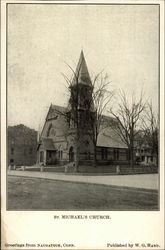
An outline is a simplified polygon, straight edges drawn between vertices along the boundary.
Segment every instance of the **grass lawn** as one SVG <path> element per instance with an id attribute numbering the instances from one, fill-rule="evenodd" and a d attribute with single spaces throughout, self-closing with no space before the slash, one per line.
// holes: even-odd
<path id="1" fill-rule="evenodd" d="M 126 188 L 83 183 L 79 183 L 60 181 L 33 178 L 10 176 L 8 176 L 8 200 L 7 209 L 10 210 L 96 210 L 105 210 L 110 211 L 115 210 L 119 211 L 126 210 L 158 210 L 158 193 L 157 191 Z"/>

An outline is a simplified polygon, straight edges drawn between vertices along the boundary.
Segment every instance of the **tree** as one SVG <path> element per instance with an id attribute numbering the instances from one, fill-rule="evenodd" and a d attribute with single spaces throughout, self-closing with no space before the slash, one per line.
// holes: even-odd
<path id="1" fill-rule="evenodd" d="M 115 108 L 110 108 L 109 112 L 116 119 L 111 121 L 109 125 L 113 130 L 116 135 L 127 145 L 129 152 L 129 157 L 130 165 L 133 169 L 134 151 L 134 143 L 136 136 L 139 132 L 139 125 L 140 119 L 145 109 L 146 104 L 144 100 L 143 91 L 141 91 L 140 98 L 136 100 L 135 96 L 132 93 L 132 99 L 130 103 L 128 99 L 125 92 L 122 90 L 120 90 L 118 95 L 119 97 L 119 102 L 118 102 L 116 110 L 113 109 Z"/>
<path id="2" fill-rule="evenodd" d="M 159 128 L 159 120 L 157 112 L 154 111 L 153 107 L 152 102 L 148 102 L 146 106 L 146 109 L 144 115 L 141 119 L 141 129 L 144 135 L 145 142 L 147 143 L 147 144 L 151 149 L 152 156 L 155 156 L 157 161 L 158 159 L 158 138 L 159 132 L 158 134 Z"/>
<path id="3" fill-rule="evenodd" d="M 104 127 L 104 120 L 103 115 L 105 112 L 108 105 L 112 99 L 113 95 L 114 95 L 114 91 L 110 90 L 111 85 L 111 81 L 109 81 L 109 78 L 107 74 L 103 74 L 102 72 L 98 74 L 97 74 L 92 83 L 93 88 L 92 89 L 92 97 L 91 101 L 93 106 L 93 115 L 91 116 L 91 120 L 90 124 L 92 132 L 92 137 L 94 148 L 94 166 L 96 166 L 96 153 L 97 155 L 96 149 L 98 137 L 99 134 Z"/>

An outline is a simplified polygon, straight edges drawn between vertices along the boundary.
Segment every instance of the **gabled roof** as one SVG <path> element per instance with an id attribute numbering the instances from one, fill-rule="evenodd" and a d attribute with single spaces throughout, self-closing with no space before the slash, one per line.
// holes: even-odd
<path id="1" fill-rule="evenodd" d="M 122 142 L 122 141 L 119 137 L 119 136 L 114 134 L 114 133 L 111 129 L 107 128 L 104 129 L 99 133 L 97 142 L 97 146 L 103 147 L 120 148 L 128 148 L 124 142 Z"/>
<path id="2" fill-rule="evenodd" d="M 53 150 L 54 152 L 55 148 L 53 142 L 54 141 L 50 138 L 42 138 L 40 144 L 41 145 L 43 145 L 43 148 L 46 150 Z"/>
<path id="3" fill-rule="evenodd" d="M 67 110 L 67 108 L 62 106 L 50 104 L 52 105 L 50 106 L 52 110 L 62 112 L 66 112 Z"/>
<path id="4" fill-rule="evenodd" d="M 91 80 L 88 70 L 84 55 L 83 50 L 82 50 L 80 54 L 79 62 L 78 63 L 76 69 L 75 74 L 72 81 L 72 85 L 73 85 L 77 84 L 77 80 L 78 80 L 78 84 L 83 84 L 88 86 L 92 86 Z"/>
<path id="5" fill-rule="evenodd" d="M 128 148 L 127 146 L 115 132 L 109 125 L 112 123 L 112 124 L 117 123 L 117 122 L 116 118 L 109 116 L 103 115 L 102 118 L 100 130 L 100 132 L 98 136 L 97 142 L 97 146 L 104 147 L 121 148 Z"/>
<path id="6" fill-rule="evenodd" d="M 57 105 L 53 105 L 51 104 L 48 111 L 43 127 L 41 133 L 41 137 L 43 132 L 43 131 L 45 127 L 46 123 L 48 120 L 52 120 L 57 118 L 57 115 L 66 113 L 68 110 L 66 107 L 59 106 Z"/>
<path id="7" fill-rule="evenodd" d="M 65 107 L 60 106 L 56 105 L 52 105 L 51 103 L 51 105 L 48 112 L 46 119 L 47 120 L 52 119 L 56 119 L 56 117 L 59 113 L 59 116 L 61 114 L 65 114 L 67 112 L 67 108 Z"/>
<path id="8" fill-rule="evenodd" d="M 98 136 L 97 146 L 103 147 L 122 148 L 127 148 L 127 147 L 124 142 L 120 139 L 118 135 L 114 133 L 113 129 L 112 129 L 108 126 L 110 122 L 116 122 L 116 119 L 112 117 L 103 115 L 102 118 L 101 126 L 101 130 Z M 52 103 L 49 109 L 47 117 L 45 122 L 50 119 L 56 119 L 57 115 L 60 114 L 65 113 L 69 110 L 65 107 L 60 106 L 56 105 L 52 105 Z M 42 138 L 43 142 L 42 143 L 45 149 L 48 150 L 55 150 L 54 143 L 53 145 L 53 140 L 50 138 L 44 138 L 44 137 Z"/>

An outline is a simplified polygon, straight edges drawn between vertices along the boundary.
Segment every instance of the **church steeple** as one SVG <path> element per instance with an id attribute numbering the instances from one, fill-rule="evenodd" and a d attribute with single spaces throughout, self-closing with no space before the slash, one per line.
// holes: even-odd
<path id="1" fill-rule="evenodd" d="M 92 91 L 93 89 L 92 83 L 88 70 L 84 55 L 83 50 L 82 50 L 80 54 L 79 62 L 78 62 L 72 82 L 71 87 L 70 85 L 71 93 L 69 103 L 69 109 L 83 111 L 92 111 L 93 109 Z"/>
<path id="2" fill-rule="evenodd" d="M 76 68 L 75 74 L 73 78 L 72 82 L 73 86 L 75 84 L 81 84 L 89 86 L 92 86 L 91 80 L 88 70 L 84 55 L 83 50 L 81 50 L 79 61 Z"/>

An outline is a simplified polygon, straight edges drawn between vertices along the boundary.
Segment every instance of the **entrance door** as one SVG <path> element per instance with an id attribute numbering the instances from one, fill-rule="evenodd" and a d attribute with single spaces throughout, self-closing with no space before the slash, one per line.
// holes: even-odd
<path id="1" fill-rule="evenodd" d="M 47 151 L 46 157 L 46 161 L 47 165 L 52 165 L 56 163 L 56 152 L 54 151 Z"/>
<path id="2" fill-rule="evenodd" d="M 74 153 L 72 145 L 69 150 L 69 161 L 72 162 L 74 161 Z"/>

